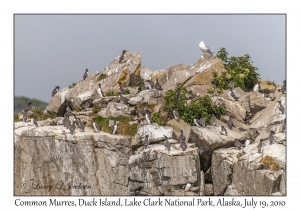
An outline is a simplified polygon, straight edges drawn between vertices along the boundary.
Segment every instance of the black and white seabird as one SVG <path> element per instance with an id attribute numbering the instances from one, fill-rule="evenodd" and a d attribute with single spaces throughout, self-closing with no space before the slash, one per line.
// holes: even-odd
<path id="1" fill-rule="evenodd" d="M 228 86 L 230 90 L 233 90 L 234 88 L 234 80 L 233 79 L 229 82 Z"/>
<path id="2" fill-rule="evenodd" d="M 229 116 L 229 120 L 227 122 L 228 127 L 232 130 L 233 125 L 232 116 Z"/>
<path id="3" fill-rule="evenodd" d="M 188 99 L 194 99 L 196 96 L 197 95 L 193 93 L 191 89 L 189 92 L 190 95 Z"/>
<path id="4" fill-rule="evenodd" d="M 25 107 L 24 111 L 29 111 L 30 109 L 30 105 L 34 102 L 29 102 L 27 106 Z"/>
<path id="5" fill-rule="evenodd" d="M 56 86 L 52 92 L 52 97 L 57 93 L 60 88 L 60 86 Z"/>
<path id="6" fill-rule="evenodd" d="M 185 140 L 186 138 L 183 134 L 183 130 L 180 130 L 181 133 L 178 139 L 179 144 L 180 142 Z"/>
<path id="7" fill-rule="evenodd" d="M 26 122 L 27 122 L 28 116 L 28 111 L 24 111 L 23 116 L 23 121 Z"/>
<path id="8" fill-rule="evenodd" d="M 238 101 L 238 98 L 235 93 L 231 90 L 230 89 L 230 94 L 232 98 L 236 101 Z"/>
<path id="9" fill-rule="evenodd" d="M 121 56 L 119 58 L 119 63 L 121 63 L 124 59 L 124 55 L 125 57 L 126 50 L 123 50 Z"/>
<path id="10" fill-rule="evenodd" d="M 258 80 L 257 83 L 253 88 L 253 91 L 260 92 L 260 83 Z"/>
<path id="11" fill-rule="evenodd" d="M 168 149 L 166 150 L 170 151 L 171 144 L 170 143 L 168 140 L 169 138 L 165 135 L 164 134 L 165 139 L 164 146 Z"/>
<path id="12" fill-rule="evenodd" d="M 184 192 L 189 192 L 190 189 L 192 185 L 189 183 L 187 183 L 187 184 L 183 186 Z"/>
<path id="13" fill-rule="evenodd" d="M 92 103 L 92 99 L 89 99 L 89 101 L 88 99 L 84 105 L 84 110 L 87 111 L 88 107 L 89 109 Z"/>
<path id="14" fill-rule="evenodd" d="M 286 113 L 285 112 L 285 109 L 283 105 L 282 106 L 281 101 L 278 101 L 279 105 L 278 109 L 279 109 L 282 114 Z"/>
<path id="15" fill-rule="evenodd" d="M 282 94 L 286 94 L 286 80 L 284 80 L 283 83 L 283 85 L 281 89 Z"/>
<path id="16" fill-rule="evenodd" d="M 71 124 L 70 120 L 69 119 L 69 115 L 67 111 L 64 115 L 63 124 L 65 127 L 69 129 L 69 127 Z"/>
<path id="17" fill-rule="evenodd" d="M 156 78 L 156 83 L 154 87 L 158 90 L 163 90 L 161 87 L 161 86 L 158 81 L 158 78 Z"/>
<path id="18" fill-rule="evenodd" d="M 242 145 L 239 141 L 238 139 L 236 142 L 235 140 L 234 146 L 238 149 L 240 150 L 242 146 Z"/>
<path id="19" fill-rule="evenodd" d="M 93 126 L 95 130 L 95 132 L 100 132 L 101 129 L 100 128 L 96 121 L 94 119 Z"/>
<path id="20" fill-rule="evenodd" d="M 216 123 L 216 118 L 214 114 L 213 114 L 210 120 L 210 124 L 211 126 L 215 126 L 216 125 L 215 121 Z"/>
<path id="21" fill-rule="evenodd" d="M 33 118 L 31 120 L 32 124 L 36 127 L 38 127 L 38 125 L 36 121 L 34 115 Z"/>
<path id="22" fill-rule="evenodd" d="M 209 47 L 206 45 L 205 44 L 202 40 L 200 43 L 199 41 L 199 47 L 200 49 L 204 54 L 208 54 L 212 55 L 212 53 Z"/>
<path id="23" fill-rule="evenodd" d="M 127 105 L 128 105 L 128 99 L 124 97 L 123 96 L 121 92 L 119 92 L 119 103 L 121 103 Z"/>
<path id="24" fill-rule="evenodd" d="M 88 70 L 87 68 L 83 76 L 83 80 L 85 80 L 88 76 L 89 73 Z"/>
<path id="25" fill-rule="evenodd" d="M 70 124 L 69 129 L 71 134 L 73 135 L 76 128 L 75 122 L 73 121 L 73 123 L 72 124 Z M 75 119 L 74 119 L 75 120 Z"/>
<path id="26" fill-rule="evenodd" d="M 153 81 L 149 80 L 146 80 L 146 83 L 147 81 L 150 86 L 150 89 L 153 89 L 155 85 L 154 85 Z"/>
<path id="27" fill-rule="evenodd" d="M 145 150 L 147 148 L 150 143 L 149 138 L 149 136 L 147 135 L 145 135 L 145 141 L 144 139 L 143 143 L 145 147 Z"/>
<path id="28" fill-rule="evenodd" d="M 111 134 L 115 135 L 116 133 L 117 135 L 117 124 L 115 120 L 114 119 L 114 123 Z"/>
<path id="29" fill-rule="evenodd" d="M 260 140 L 260 142 L 257 147 L 259 153 L 263 152 L 262 151 L 262 140 Z"/>
<path id="30" fill-rule="evenodd" d="M 184 152 L 187 148 L 187 145 L 185 141 L 185 137 L 183 135 L 184 139 L 183 137 L 180 142 L 180 146 Z"/>
<path id="31" fill-rule="evenodd" d="M 173 111 L 173 113 L 175 120 L 178 120 L 176 121 L 180 122 L 180 117 L 178 112 L 175 108 Z"/>
<path id="32" fill-rule="evenodd" d="M 144 116 L 145 114 L 144 110 L 140 107 L 142 106 L 140 104 L 137 110 L 139 117 L 140 118 Z"/>
<path id="33" fill-rule="evenodd" d="M 105 96 L 102 90 L 101 85 L 99 82 L 97 91 L 100 96 L 101 97 L 105 97 Z"/>
<path id="34" fill-rule="evenodd" d="M 227 137 L 227 133 L 228 134 L 226 129 L 222 124 L 220 134 L 222 135 L 226 135 Z"/>
<path id="35" fill-rule="evenodd" d="M 81 132 L 84 132 L 85 127 L 80 118 L 75 118 L 76 122 L 74 121 Z"/>
<path id="36" fill-rule="evenodd" d="M 151 112 L 147 105 L 144 107 L 144 113 L 149 113 L 147 114 L 151 115 Z"/>
<path id="37" fill-rule="evenodd" d="M 269 136 L 269 140 L 270 144 L 273 144 L 275 139 L 274 134 L 276 133 L 272 130 L 271 129 Z"/>
<path id="38" fill-rule="evenodd" d="M 148 124 L 152 124 L 152 123 L 151 114 L 150 116 L 149 112 L 145 112 L 145 118 Z"/>

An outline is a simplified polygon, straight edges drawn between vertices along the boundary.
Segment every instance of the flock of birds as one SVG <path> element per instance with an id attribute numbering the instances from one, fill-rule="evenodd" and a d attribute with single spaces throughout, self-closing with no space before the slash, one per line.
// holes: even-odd
<path id="1" fill-rule="evenodd" d="M 76 127 L 82 132 L 84 131 L 84 125 L 78 117 L 73 113 L 70 107 L 67 101 L 66 113 L 64 114 L 63 125 L 69 129 L 71 134 L 73 135 L 75 131 Z M 130 113 L 139 121 L 145 119 L 148 124 L 152 124 L 151 112 L 147 106 L 147 104 L 143 109 L 140 104 Z M 155 84 L 150 80 L 146 80 L 148 87 L 144 80 L 144 86 L 139 88 L 138 92 L 148 89 L 152 89 L 163 90 L 161 86 L 158 81 L 158 77 Z M 125 94 L 125 90 L 120 81 L 119 84 L 119 98 L 118 102 L 123 104 L 128 105 L 128 99 L 123 96 Z M 184 152 L 188 148 L 182 130 L 180 130 L 181 133 L 178 139 L 178 143 Z M 194 119 L 194 124 L 198 127 L 206 127 L 206 115 L 207 114 L 203 113 L 201 119 Z M 214 55 L 209 48 L 203 41 L 199 42 L 199 47 L 204 54 Z M 237 95 L 233 92 L 234 88 L 234 80 L 231 80 L 228 85 L 230 91 L 230 95 L 234 100 L 238 101 Z M 27 122 L 28 114 L 32 102 L 29 102 L 25 108 L 23 114 L 23 118 L 24 122 Z M 117 121 L 113 121 L 113 124 L 111 132 L 113 135 L 117 134 L 118 125 Z M 98 85 L 97 92 L 101 98 L 106 96 L 103 91 L 100 82 Z M 180 117 L 178 111 L 175 109 L 173 109 L 173 113 L 174 119 L 180 122 Z M 226 136 L 229 134 L 223 124 L 220 128 L 220 134 Z M 126 54 L 126 50 L 123 50 L 121 55 L 119 57 L 118 62 L 121 64 L 124 60 Z M 164 144 L 169 152 L 171 146 L 169 141 L 169 137 L 165 136 L 165 142 Z M 210 120 L 210 126 L 216 126 L 216 117 L 213 113 Z M 232 120 L 232 116 L 229 116 L 229 120 L 227 122 L 227 127 L 231 130 L 234 125 Z M 102 130 L 94 119 L 93 124 L 95 132 L 99 132 Z M 149 135 L 145 135 L 145 139 L 143 143 L 146 149 L 150 143 L 149 139 Z M 92 104 L 92 100 L 90 99 L 84 103 L 84 109 L 87 110 Z M 281 103 L 281 101 L 278 101 L 279 105 L 278 108 L 283 115 L 286 110 Z M 269 140 L 271 144 L 274 142 L 274 131 L 270 130 Z M 260 92 L 261 88 L 260 86 L 260 82 L 256 82 L 258 83 L 253 87 L 253 91 Z M 234 145 L 239 149 L 245 146 L 248 142 L 243 145 L 237 140 Z M 57 94 L 60 88 L 59 86 L 56 86 L 52 92 L 52 97 Z M 286 81 L 284 81 L 281 90 L 283 94 L 286 94 Z M 248 123 L 252 117 L 249 112 L 247 112 L 245 122 Z M 83 75 L 83 81 L 87 78 L 89 74 L 88 69 L 86 69 Z M 190 89 L 189 93 L 190 95 L 189 99 L 195 98 L 197 94 L 194 94 Z M 34 126 L 39 127 L 34 117 L 30 120 Z M 258 146 L 258 151 L 261 151 L 262 141 Z M 284 133 L 286 128 L 286 123 L 283 124 Z M 276 84 L 273 93 L 274 96 L 276 88 Z M 73 116 L 72 120 L 69 119 Z M 176 94 L 180 94 L 178 91 Z"/>

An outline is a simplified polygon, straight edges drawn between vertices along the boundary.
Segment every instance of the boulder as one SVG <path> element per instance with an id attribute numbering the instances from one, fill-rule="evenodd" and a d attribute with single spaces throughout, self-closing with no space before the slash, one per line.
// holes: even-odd
<path id="1" fill-rule="evenodd" d="M 181 120 L 181 118 L 179 123 L 178 121 L 174 119 L 167 121 L 167 125 L 171 126 L 172 127 L 174 131 L 173 135 L 175 139 L 178 139 L 181 133 L 180 131 L 181 129 L 183 130 L 183 134 L 186 138 L 185 142 L 186 141 L 187 143 L 190 136 L 190 132 L 191 126 L 183 120 Z"/>
<path id="2" fill-rule="evenodd" d="M 220 135 L 220 127 L 216 126 L 206 126 L 205 128 L 192 126 L 190 132 L 190 137 L 188 141 L 190 143 L 195 143 L 195 146 L 199 148 L 200 152 L 200 156 L 201 166 L 204 171 L 208 170 L 211 164 L 211 156 L 213 151 L 218 148 L 225 148 L 232 147 L 235 141 L 238 140 L 242 140 L 246 139 L 246 132 L 242 132 L 231 130 L 227 128 L 228 136 Z"/>
<path id="3" fill-rule="evenodd" d="M 100 116 L 105 117 L 113 117 L 115 118 L 121 116 L 130 116 L 130 112 L 134 109 L 126 105 L 121 103 L 109 102 L 106 108 L 103 108 L 99 113 Z"/>
<path id="4" fill-rule="evenodd" d="M 173 89 L 177 83 L 181 83 L 182 84 L 194 75 L 194 73 L 193 72 L 186 69 L 182 70 L 181 70 L 173 72 L 171 76 L 168 80 L 167 82 L 162 85 L 162 89 L 166 90 Z"/>
<path id="5" fill-rule="evenodd" d="M 66 111 L 65 100 L 66 96 L 70 93 L 71 89 L 67 87 L 66 87 L 62 89 L 59 92 L 53 96 L 45 110 L 46 111 L 57 116 L 63 116 L 63 115 Z"/>
<path id="6" fill-rule="evenodd" d="M 161 195 L 171 196 L 174 195 L 200 195 L 200 171 L 199 152 L 198 148 L 187 148 L 186 151 L 174 150 L 169 152 L 162 148 L 150 148 L 144 150 L 139 154 L 130 156 L 129 162 L 130 168 L 129 182 L 128 189 L 131 195 L 152 195 L 150 196 Z M 190 192 L 184 192 L 183 188 L 187 183 L 191 184 Z"/>
<path id="7" fill-rule="evenodd" d="M 246 93 L 246 94 L 239 99 L 239 100 L 241 104 L 246 110 L 246 111 L 250 112 L 253 117 L 257 112 L 258 112 L 267 107 L 267 104 L 265 99 L 262 95 L 261 93 L 254 91 L 252 92 Z"/>
<path id="8" fill-rule="evenodd" d="M 140 71 L 140 77 L 144 80 L 151 80 L 152 74 L 153 74 L 152 70 L 148 67 L 142 67 Z"/>

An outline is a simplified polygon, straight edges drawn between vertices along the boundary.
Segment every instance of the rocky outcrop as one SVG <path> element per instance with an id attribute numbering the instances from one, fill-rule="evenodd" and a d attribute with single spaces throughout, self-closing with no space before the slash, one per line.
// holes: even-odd
<path id="1" fill-rule="evenodd" d="M 247 111 L 251 113 L 253 117 L 257 112 L 258 112 L 267 107 L 267 104 L 265 99 L 262 95 L 261 93 L 254 91 L 249 93 L 248 93 L 244 95 L 244 96 L 240 98 L 240 101 L 242 105 L 246 110 Z"/>

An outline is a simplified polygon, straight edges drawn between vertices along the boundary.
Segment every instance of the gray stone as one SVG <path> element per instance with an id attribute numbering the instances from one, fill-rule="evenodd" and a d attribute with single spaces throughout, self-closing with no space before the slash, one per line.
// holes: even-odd
<path id="1" fill-rule="evenodd" d="M 241 97 L 239 101 L 240 101 L 241 105 L 246 109 L 246 111 L 250 112 L 252 115 L 253 116 L 258 112 L 265 108 L 266 108 L 267 104 L 265 99 L 264 98 L 261 93 L 254 91 L 252 92 L 247 93 L 242 97 Z"/>
<path id="2" fill-rule="evenodd" d="M 63 115 L 65 112 L 66 107 L 64 106 L 63 106 L 65 102 L 65 98 L 70 92 L 72 90 L 67 87 L 65 87 L 56 94 L 53 96 L 45 110 L 48 112 L 58 116 L 63 116 Z"/>

